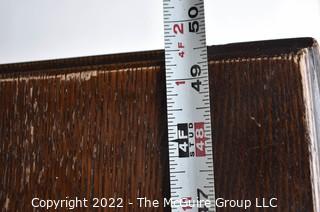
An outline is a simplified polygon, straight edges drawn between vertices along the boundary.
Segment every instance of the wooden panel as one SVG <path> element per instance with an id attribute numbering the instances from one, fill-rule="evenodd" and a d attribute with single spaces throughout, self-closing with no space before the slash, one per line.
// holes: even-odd
<path id="1" fill-rule="evenodd" d="M 105 197 L 121 197 L 128 201 L 133 201 L 138 197 L 160 200 L 169 196 L 165 85 L 163 51 L 154 51 L 119 55 L 90 57 L 5 65 L 0 65 L 0 167 L 0 207 L 9 211 L 32 211 L 31 200 L 35 196 L 44 199 L 53 199 Z M 278 208 L 266 209 L 251 207 L 246 211 L 319 211 L 319 82 L 319 50 L 314 40 L 308 38 L 286 40 L 258 42 L 209 47 L 209 60 L 214 146 L 215 178 L 216 196 L 227 199 L 248 199 L 277 197 Z M 151 211 L 151 208 L 138 208 L 134 205 L 126 205 L 121 211 Z M 239 211 L 239 208 L 225 207 L 216 211 Z M 165 211 L 162 207 L 152 211 Z"/>

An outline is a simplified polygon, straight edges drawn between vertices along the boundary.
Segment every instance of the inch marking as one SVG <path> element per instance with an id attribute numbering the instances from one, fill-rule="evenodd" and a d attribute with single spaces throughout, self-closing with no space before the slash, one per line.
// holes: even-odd
<path id="1" fill-rule="evenodd" d="M 169 173 L 174 174 L 186 173 L 186 171 L 173 171 Z"/>
<path id="2" fill-rule="evenodd" d="M 198 18 L 196 19 L 189 19 L 183 20 L 169 21 L 164 21 L 164 23 L 179 23 L 182 22 L 180 23 L 184 22 L 188 22 L 198 20 L 204 19 L 202 18 Z"/>
<path id="3" fill-rule="evenodd" d="M 206 76 L 201 76 L 203 77 L 190 78 L 176 79 L 169 79 L 166 81 L 180 81 L 185 80 L 185 81 L 197 79 L 204 79 L 208 77 Z"/>

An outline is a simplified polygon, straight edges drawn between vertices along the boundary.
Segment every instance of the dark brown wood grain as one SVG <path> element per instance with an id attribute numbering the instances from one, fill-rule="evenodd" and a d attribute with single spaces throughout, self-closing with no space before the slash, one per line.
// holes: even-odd
<path id="1" fill-rule="evenodd" d="M 46 199 L 121 197 L 126 201 L 136 202 L 135 198 L 142 197 L 161 200 L 165 197 L 170 198 L 169 189 L 164 56 L 164 51 L 147 52 L 79 58 L 1 65 L 0 72 L 0 204 L 2 211 L 32 211 L 31 199 L 35 197 Z M 319 96 L 320 64 L 319 49 L 315 41 L 308 38 L 246 43 L 208 47 L 213 128 L 215 183 L 216 197 L 235 200 L 278 197 L 278 207 L 273 209 L 251 207 L 246 211 L 313 212 L 319 211 L 319 159 L 320 127 Z M 118 211 L 168 211 L 168 208 L 138 208 L 134 205 L 126 205 Z M 239 211 L 244 210 L 227 207 L 217 209 L 218 212 Z M 92 208 L 77 208 L 77 211 L 92 211 Z"/>

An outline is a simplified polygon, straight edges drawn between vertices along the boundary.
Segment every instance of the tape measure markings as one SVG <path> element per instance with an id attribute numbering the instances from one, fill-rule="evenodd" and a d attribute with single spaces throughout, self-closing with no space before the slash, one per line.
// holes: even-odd
<path id="1" fill-rule="evenodd" d="M 211 130 L 210 104 L 206 39 L 203 0 L 194 1 L 190 0 L 163 0 L 164 22 L 164 30 L 166 73 L 167 109 L 169 152 L 169 162 L 171 198 L 185 202 L 185 201 L 206 200 L 214 201 L 214 184 Z M 186 206 L 172 207 L 172 211 L 215 211 L 214 203 L 208 208 L 201 206 L 200 208 Z"/>

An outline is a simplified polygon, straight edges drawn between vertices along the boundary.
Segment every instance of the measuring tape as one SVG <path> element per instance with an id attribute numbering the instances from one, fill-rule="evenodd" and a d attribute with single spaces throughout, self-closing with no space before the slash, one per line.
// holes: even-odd
<path id="1" fill-rule="evenodd" d="M 213 156 L 210 111 L 208 68 L 207 52 L 205 31 L 204 4 L 203 0 L 163 0 L 164 15 L 166 76 L 167 108 L 169 151 L 170 179 L 171 201 L 180 204 L 171 205 L 173 211 L 215 211 L 215 203 L 213 161 Z"/>

